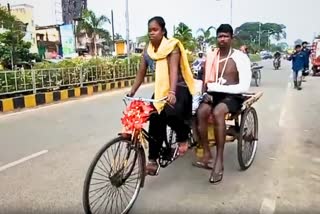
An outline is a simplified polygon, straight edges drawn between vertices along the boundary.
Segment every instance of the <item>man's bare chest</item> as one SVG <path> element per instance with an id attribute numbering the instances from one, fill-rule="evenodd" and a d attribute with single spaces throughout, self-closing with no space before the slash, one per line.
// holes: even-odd
<path id="1" fill-rule="evenodd" d="M 228 58 L 230 59 L 224 59 L 220 60 L 218 72 L 219 78 L 222 74 L 224 76 L 228 76 L 232 75 L 237 76 L 238 74 L 238 72 L 236 64 L 232 58 Z"/>

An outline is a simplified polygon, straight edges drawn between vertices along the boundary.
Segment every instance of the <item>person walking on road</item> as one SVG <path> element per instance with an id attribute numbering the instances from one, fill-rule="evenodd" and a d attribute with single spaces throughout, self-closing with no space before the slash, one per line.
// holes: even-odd
<path id="1" fill-rule="evenodd" d="M 299 44 L 295 46 L 295 52 L 291 55 L 289 56 L 288 60 L 291 61 L 292 61 L 293 79 L 294 83 L 294 88 L 298 90 L 300 90 L 302 89 L 301 85 L 302 79 L 302 72 L 303 72 L 305 68 L 306 56 L 302 49 L 301 44 L 300 46 Z"/>

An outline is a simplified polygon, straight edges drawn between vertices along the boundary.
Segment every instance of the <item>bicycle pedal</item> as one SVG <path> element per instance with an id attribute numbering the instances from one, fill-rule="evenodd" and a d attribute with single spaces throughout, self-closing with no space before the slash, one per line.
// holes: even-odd
<path id="1" fill-rule="evenodd" d="M 155 177 L 156 176 L 159 174 L 160 168 L 161 168 L 159 162 L 158 165 L 157 169 L 155 173 Z"/>
<path id="2" fill-rule="evenodd" d="M 172 158 L 171 160 L 173 161 L 179 157 L 179 147 L 175 147 L 177 148 L 174 148 Z"/>

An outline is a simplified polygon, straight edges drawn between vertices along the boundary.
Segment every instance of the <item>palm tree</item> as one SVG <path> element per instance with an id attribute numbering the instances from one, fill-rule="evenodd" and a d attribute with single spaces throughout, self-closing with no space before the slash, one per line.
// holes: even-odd
<path id="1" fill-rule="evenodd" d="M 114 37 L 115 40 L 123 40 L 123 38 L 121 34 L 117 33 L 116 33 Z"/>
<path id="2" fill-rule="evenodd" d="M 97 53 L 97 45 L 96 40 L 97 35 L 100 35 L 101 32 L 105 32 L 104 31 L 102 27 L 105 23 L 111 23 L 109 19 L 105 16 L 104 15 L 98 16 L 92 11 L 90 10 L 84 10 L 83 15 L 83 21 L 79 23 L 78 31 L 79 30 L 84 30 L 88 36 L 92 39 L 94 47 L 94 54 L 96 57 Z"/>
<path id="3" fill-rule="evenodd" d="M 215 44 L 216 40 L 216 37 L 212 34 L 212 30 L 216 30 L 216 28 L 212 26 L 211 26 L 206 29 L 202 28 L 198 29 L 198 31 L 196 32 L 200 33 L 199 38 L 198 36 L 198 41 L 199 41 L 201 45 L 200 46 L 203 51 L 204 49 L 204 47 L 208 45 L 212 45 Z"/>
<path id="4" fill-rule="evenodd" d="M 179 39 L 186 49 L 193 50 L 195 48 L 194 43 L 194 39 L 193 37 L 191 28 L 190 28 L 185 24 L 181 22 L 175 30 L 174 35 L 175 38 Z"/>

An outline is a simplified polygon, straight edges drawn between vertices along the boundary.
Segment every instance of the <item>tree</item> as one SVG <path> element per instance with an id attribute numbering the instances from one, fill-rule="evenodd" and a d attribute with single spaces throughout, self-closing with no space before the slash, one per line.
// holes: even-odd
<path id="1" fill-rule="evenodd" d="M 201 27 L 198 31 L 200 34 L 197 39 L 197 40 L 200 44 L 201 49 L 202 49 L 203 51 L 206 46 L 215 44 L 216 40 L 216 37 L 212 34 L 212 30 L 216 30 L 216 28 L 212 26 L 211 26 L 206 29 L 202 28 Z"/>
<path id="2" fill-rule="evenodd" d="M 92 11 L 90 10 L 84 10 L 83 13 L 82 18 L 83 16 L 83 21 L 79 23 L 78 28 L 78 32 L 82 30 L 84 30 L 86 33 L 91 39 L 93 43 L 94 49 L 94 54 L 96 57 L 97 53 L 97 45 L 96 40 L 98 35 L 100 36 L 102 32 L 105 32 L 103 28 L 101 27 L 106 23 L 111 23 L 109 19 L 105 16 L 104 15 L 98 16 Z"/>
<path id="3" fill-rule="evenodd" d="M 5 30 L 4 32 L 0 34 L 0 59 L 3 66 L 7 68 L 13 66 L 12 63 L 15 64 L 22 62 L 29 62 L 36 58 L 36 55 L 30 53 L 29 50 L 32 44 L 23 40 L 25 34 L 27 25 L 22 22 L 18 20 L 13 16 L 9 14 L 5 8 L 0 8 L 0 16 L 1 24 Z"/>
<path id="4" fill-rule="evenodd" d="M 271 37 L 278 41 L 284 38 L 286 38 L 286 26 L 282 24 L 272 23 L 267 23 L 263 24 L 259 22 L 247 22 L 235 29 L 235 37 L 247 45 L 254 45 L 258 44 L 259 45 L 259 49 L 266 49 L 269 47 L 270 39 Z"/>
<path id="5" fill-rule="evenodd" d="M 123 40 L 122 34 L 121 36 L 118 32 L 117 34 L 116 32 L 115 37 L 114 39 L 117 40 Z"/>
<path id="6" fill-rule="evenodd" d="M 109 31 L 102 29 L 101 28 L 98 32 L 98 33 L 100 37 L 100 39 L 102 39 L 103 50 L 103 54 L 105 54 L 110 51 L 110 47 L 114 46 L 113 45 L 113 41 L 109 32 Z"/>
<path id="7" fill-rule="evenodd" d="M 146 43 L 146 45 L 149 41 L 149 33 L 146 33 L 145 35 L 138 38 L 138 42 L 139 44 L 142 43 Z"/>
<path id="8" fill-rule="evenodd" d="M 195 48 L 197 44 L 197 43 L 196 39 L 193 38 L 192 31 L 187 25 L 181 22 L 175 30 L 174 35 L 175 38 L 179 39 L 182 44 L 184 45 L 185 49 L 187 49 L 193 51 Z"/>

